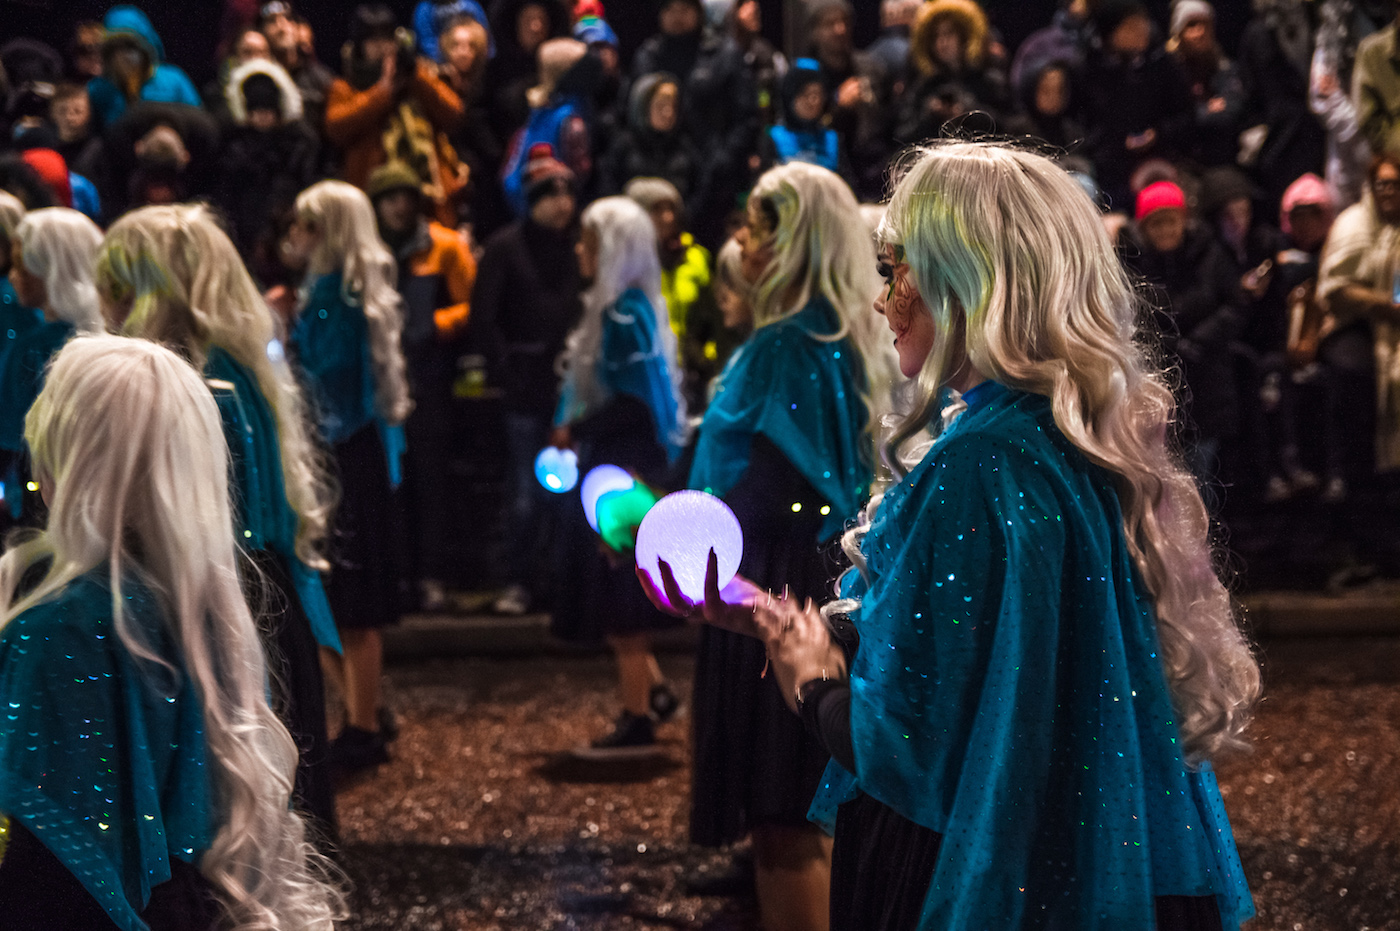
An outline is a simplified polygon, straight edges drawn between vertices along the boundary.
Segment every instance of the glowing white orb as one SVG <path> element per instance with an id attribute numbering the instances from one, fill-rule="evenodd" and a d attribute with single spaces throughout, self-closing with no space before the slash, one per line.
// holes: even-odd
<path id="1" fill-rule="evenodd" d="M 597 512 L 597 501 L 605 494 L 612 491 L 632 489 L 636 481 L 629 472 L 617 466 L 605 464 L 597 466 L 589 471 L 582 481 L 581 492 L 582 504 L 587 521 L 592 529 L 597 533 L 599 526 Z"/>
<path id="2" fill-rule="evenodd" d="M 577 454 L 572 450 L 549 446 L 540 451 L 534 463 L 534 470 L 536 478 L 545 489 L 553 493 L 562 494 L 573 489 L 578 481 Z"/>
<path id="3" fill-rule="evenodd" d="M 718 582 L 721 589 L 736 576 L 743 552 L 743 537 L 740 524 L 730 508 L 715 496 L 696 490 L 684 490 L 667 495 L 648 511 L 637 532 L 635 553 L 638 565 L 647 571 L 658 589 L 663 590 L 658 561 L 664 560 L 669 564 L 682 591 L 693 603 L 703 600 L 709 550 L 714 549 L 718 562 Z"/>

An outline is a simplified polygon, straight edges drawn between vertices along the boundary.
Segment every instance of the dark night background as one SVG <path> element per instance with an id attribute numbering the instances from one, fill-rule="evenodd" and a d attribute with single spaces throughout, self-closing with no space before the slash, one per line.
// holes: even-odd
<path id="1" fill-rule="evenodd" d="M 184 68 L 198 84 L 215 74 L 214 54 L 224 4 L 210 0 L 144 0 L 135 4 L 147 12 L 164 42 L 170 61 Z M 62 50 L 68 41 L 73 23 L 81 19 L 98 19 L 115 3 L 110 0 L 0 0 L 0 40 L 24 35 L 45 41 Z M 984 0 L 982 5 L 1011 48 L 1032 31 L 1048 23 L 1057 5 L 1056 0 Z M 338 72 L 339 48 L 345 37 L 346 21 L 355 4 L 346 0 L 299 0 L 294 4 L 314 25 L 320 58 Z M 624 58 L 655 29 L 656 0 L 605 0 L 607 17 L 622 41 Z M 1249 0 L 1221 0 L 1215 3 L 1219 36 L 1228 53 L 1232 53 L 1249 15 Z M 877 33 L 879 0 L 852 0 L 856 9 L 856 45 L 867 45 Z M 782 48 L 783 0 L 760 0 L 764 13 L 765 32 Z M 406 25 L 417 0 L 388 0 Z M 1160 22 L 1165 23 L 1170 0 L 1146 0 Z"/>

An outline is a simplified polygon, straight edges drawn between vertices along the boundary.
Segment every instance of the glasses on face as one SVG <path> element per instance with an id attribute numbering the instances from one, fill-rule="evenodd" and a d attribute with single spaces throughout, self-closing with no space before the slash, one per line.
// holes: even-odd
<path id="1" fill-rule="evenodd" d="M 898 243 L 889 247 L 891 256 L 888 260 L 882 255 L 876 269 L 885 281 L 887 288 L 885 299 L 886 303 L 892 299 L 893 293 L 897 280 L 896 274 L 899 267 L 905 263 L 905 252 L 903 246 Z"/>
<path id="2" fill-rule="evenodd" d="M 1372 188 L 1375 192 L 1388 194 L 1395 193 L 1400 190 L 1400 179 L 1378 179 L 1373 182 Z"/>

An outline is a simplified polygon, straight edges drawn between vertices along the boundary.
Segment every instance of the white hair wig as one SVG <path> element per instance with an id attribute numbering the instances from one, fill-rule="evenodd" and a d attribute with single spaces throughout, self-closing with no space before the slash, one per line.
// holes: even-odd
<path id="1" fill-rule="evenodd" d="M 160 205 L 141 208 L 121 216 L 108 230 L 97 263 L 97 286 L 115 302 L 130 301 L 131 309 L 122 327 L 123 334 L 156 340 L 177 351 L 202 371 L 210 347 L 219 346 L 252 372 L 276 419 L 286 499 L 298 517 L 297 556 L 308 565 L 326 572 L 330 567 L 323 552 L 336 494 L 309 422 L 308 408 L 297 381 L 277 346 L 278 324 L 231 241 L 208 209 L 197 205 Z"/>
<path id="2" fill-rule="evenodd" d="M 597 237 L 598 247 L 597 271 L 592 285 L 582 294 L 583 312 L 580 322 L 570 334 L 560 361 L 560 374 L 571 383 L 579 412 L 588 412 L 605 399 L 595 373 L 601 352 L 604 313 L 624 292 L 635 287 L 643 292 L 652 308 L 656 335 L 678 406 L 677 427 L 683 430 L 686 419 L 678 360 L 677 340 L 670 327 L 668 309 L 661 290 L 661 268 L 654 225 L 645 209 L 626 196 L 610 196 L 592 202 L 581 215 L 582 230 Z M 684 436 L 671 438 L 679 445 L 683 444 Z"/>
<path id="3" fill-rule="evenodd" d="M 859 354 L 867 382 L 866 398 L 873 426 L 888 407 L 897 369 L 897 358 L 886 329 L 871 309 L 880 286 L 875 247 L 852 190 L 837 174 L 819 166 L 796 162 L 770 169 L 759 178 L 750 196 L 750 210 L 765 210 L 776 223 L 772 242 L 773 258 L 756 281 L 752 297 L 755 327 L 761 327 L 797 314 L 819 295 L 834 307 L 839 323 L 837 332 L 816 337 L 834 342 L 847 337 Z"/>
<path id="4" fill-rule="evenodd" d="M 44 282 L 46 293 L 45 314 L 74 325 L 79 331 L 101 331 L 103 325 L 98 295 L 94 282 L 94 269 L 97 253 L 102 241 L 102 232 L 87 216 L 71 208 L 51 207 L 28 212 L 15 228 L 15 238 L 19 243 L 25 268 Z"/>
<path id="5" fill-rule="evenodd" d="M 234 124 L 242 126 L 247 124 L 248 114 L 243 89 L 244 81 L 256 74 L 265 75 L 275 83 L 280 95 L 279 117 L 284 124 L 301 118 L 303 114 L 303 97 L 290 75 L 279 63 L 265 59 L 255 58 L 243 62 L 230 72 L 225 85 L 225 101 Z"/>
<path id="6" fill-rule="evenodd" d="M 397 275 L 395 258 L 379 237 L 376 216 L 367 194 L 342 180 L 324 180 L 299 193 L 294 206 L 299 217 L 314 224 L 322 235 L 310 258 L 307 275 L 308 286 L 319 276 L 335 272 L 343 273 L 342 299 L 362 307 L 367 321 L 376 388 L 376 402 L 379 413 L 389 424 L 402 424 L 413 410 L 401 341 L 404 319 L 403 302 L 395 286 Z"/>
<path id="7" fill-rule="evenodd" d="M 240 584 L 228 484 L 229 454 L 215 400 L 197 372 L 183 359 L 152 341 L 102 335 L 75 337 L 56 355 L 41 393 L 27 415 L 25 433 L 36 476 L 52 490 L 47 528 L 0 557 L 0 628 L 84 574 L 106 567 L 117 634 L 126 649 L 158 667 L 166 665 L 132 628 L 124 614 L 123 579 L 135 573 L 161 598 L 171 635 L 201 702 L 210 770 L 221 804 L 217 833 L 198 866 L 216 890 L 229 919 L 219 926 L 239 930 L 296 928 L 329 930 L 345 912 L 342 895 L 327 879 L 333 872 L 307 841 L 305 823 L 291 805 L 297 747 L 267 701 L 268 670 L 260 637 Z M 43 574 L 36 586 L 26 586 L 32 570 Z"/>
<path id="8" fill-rule="evenodd" d="M 18 198 L 6 191 L 0 190 L 0 232 L 6 240 L 13 238 L 16 228 L 25 215 L 26 209 L 24 205 Z"/>
<path id="9" fill-rule="evenodd" d="M 1004 145 L 951 141 L 914 150 L 906 159 L 878 236 L 885 243 L 902 245 L 915 284 L 942 335 L 964 332 L 968 360 L 981 372 L 1003 385 L 1049 397 L 1057 427 L 1087 458 L 1115 476 L 1127 545 L 1155 602 L 1164 670 L 1178 711 L 1187 758 L 1198 761 L 1223 748 L 1244 745 L 1242 734 L 1261 689 L 1258 665 L 1236 623 L 1227 592 L 1216 571 L 1207 511 L 1195 482 L 1167 445 L 1176 409 L 1171 386 L 1137 329 L 1140 301 L 1093 204 L 1073 177 L 1044 156 Z M 881 449 L 887 466 L 902 477 L 916 460 L 907 448 L 939 410 L 941 392 L 959 348 L 952 338 L 939 339 L 915 382 L 914 401 Z M 862 568 L 858 543 L 880 502 L 877 496 L 842 544 Z"/>

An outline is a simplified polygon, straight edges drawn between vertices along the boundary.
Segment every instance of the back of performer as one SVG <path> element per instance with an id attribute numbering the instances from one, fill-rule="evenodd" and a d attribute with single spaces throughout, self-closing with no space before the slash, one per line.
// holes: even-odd
<path id="1" fill-rule="evenodd" d="M 305 823 L 289 805 L 297 749 L 267 701 L 264 653 L 237 575 L 227 472 L 228 451 L 215 401 L 198 373 L 173 353 L 143 339 L 79 336 L 59 353 L 27 418 L 25 435 L 50 512 L 47 530 L 0 557 L 0 696 L 17 718 L 0 733 L 0 812 L 7 814 L 9 844 L 0 863 L 0 911 L 11 926 L 62 929 L 231 927 L 330 928 L 344 907 L 305 838 Z"/>

